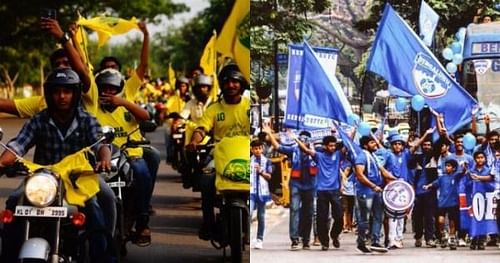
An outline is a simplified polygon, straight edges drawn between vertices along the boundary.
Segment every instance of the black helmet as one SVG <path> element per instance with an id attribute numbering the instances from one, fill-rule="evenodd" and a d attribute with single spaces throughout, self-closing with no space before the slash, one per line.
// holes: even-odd
<path id="1" fill-rule="evenodd" d="M 245 89 L 249 88 L 248 85 L 249 87 L 247 80 L 246 80 L 236 64 L 229 64 L 225 66 L 224 66 L 218 75 L 218 80 L 221 88 L 223 89 L 224 85 L 224 83 L 231 79 L 233 79 L 239 81 L 241 86 L 241 92 L 243 93 Z"/>
<path id="2" fill-rule="evenodd" d="M 206 85 L 207 86 L 212 87 L 213 83 L 212 77 L 207 75 L 201 74 L 197 76 L 196 76 L 194 80 L 194 87 Z"/>
<path id="3" fill-rule="evenodd" d="M 181 83 L 185 83 L 187 86 L 189 91 L 189 88 L 190 82 L 188 78 L 184 76 L 179 76 L 181 77 L 176 78 L 175 87 L 176 90 L 178 90 L 180 86 Z"/>
<path id="4" fill-rule="evenodd" d="M 125 82 L 123 77 L 121 73 L 118 71 L 114 69 L 109 68 L 101 71 L 96 75 L 95 80 L 96 83 L 99 91 L 105 86 L 110 86 L 115 87 L 118 89 L 118 93 L 121 93 L 123 89 Z"/>
<path id="5" fill-rule="evenodd" d="M 55 87 L 63 87 L 68 88 L 73 90 L 73 100 L 72 105 L 75 106 L 79 104 L 81 96 L 82 89 L 80 79 L 76 72 L 69 68 L 57 68 L 51 72 L 47 78 L 44 83 L 44 90 L 45 98 L 47 105 L 49 109 L 53 107 L 54 103 L 51 95 Z"/>

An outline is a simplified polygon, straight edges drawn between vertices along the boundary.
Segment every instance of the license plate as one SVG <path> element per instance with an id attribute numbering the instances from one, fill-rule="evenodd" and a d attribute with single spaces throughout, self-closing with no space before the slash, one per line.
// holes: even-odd
<path id="1" fill-rule="evenodd" d="M 15 212 L 15 216 L 28 217 L 58 217 L 62 218 L 67 217 L 67 207 L 47 207 L 41 208 L 30 206 L 16 206 Z"/>
<path id="2" fill-rule="evenodd" d="M 183 134 L 173 134 L 173 138 L 176 139 L 181 139 L 183 136 Z"/>
<path id="3" fill-rule="evenodd" d="M 114 188 L 121 187 L 125 187 L 126 185 L 127 184 L 123 181 L 119 181 L 121 182 L 113 182 L 107 183 L 109 187 Z"/>

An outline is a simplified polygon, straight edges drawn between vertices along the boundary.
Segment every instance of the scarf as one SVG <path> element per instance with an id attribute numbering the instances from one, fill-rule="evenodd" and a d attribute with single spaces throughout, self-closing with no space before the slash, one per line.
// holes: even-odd
<path id="1" fill-rule="evenodd" d="M 266 169 L 268 159 L 264 156 L 262 156 L 258 159 L 253 155 L 251 156 L 250 165 L 251 169 L 250 176 L 250 185 L 251 183 L 250 192 L 250 197 L 255 201 L 266 202 L 271 200 L 270 195 L 269 186 L 267 180 L 263 177 L 259 175 L 258 171 L 254 168 L 255 164 L 259 164 L 260 169 Z"/>

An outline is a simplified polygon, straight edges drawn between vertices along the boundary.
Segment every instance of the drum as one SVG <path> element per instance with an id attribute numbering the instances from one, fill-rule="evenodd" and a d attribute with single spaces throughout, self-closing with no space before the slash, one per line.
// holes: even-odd
<path id="1" fill-rule="evenodd" d="M 404 218 L 406 214 L 410 211 L 414 203 L 415 193 L 412 186 L 408 183 L 404 181 L 400 180 L 395 180 L 386 185 L 383 192 L 383 199 L 385 206 L 385 211 L 388 216 L 392 218 Z"/>

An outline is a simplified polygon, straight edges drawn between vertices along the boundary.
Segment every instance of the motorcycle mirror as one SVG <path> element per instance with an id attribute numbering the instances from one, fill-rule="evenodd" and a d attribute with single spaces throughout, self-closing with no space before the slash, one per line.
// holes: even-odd
<path id="1" fill-rule="evenodd" d="M 1 127 L 0 128 L 0 142 L 2 140 L 3 136 L 3 131 Z"/>
<path id="2" fill-rule="evenodd" d="M 111 144 L 115 137 L 115 129 L 113 127 L 109 126 L 103 126 L 102 129 L 103 135 L 105 139 L 106 143 Z"/>
<path id="3" fill-rule="evenodd" d="M 144 121 L 139 124 L 139 128 L 142 132 L 146 132 L 147 133 L 155 131 L 157 127 L 157 125 L 152 121 L 146 120 L 148 121 Z"/>

